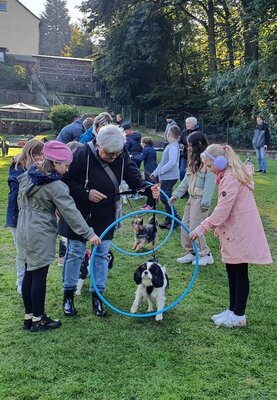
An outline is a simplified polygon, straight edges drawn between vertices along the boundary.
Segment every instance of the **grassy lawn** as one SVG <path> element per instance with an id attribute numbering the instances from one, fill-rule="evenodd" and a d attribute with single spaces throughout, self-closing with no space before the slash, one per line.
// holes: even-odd
<path id="1" fill-rule="evenodd" d="M 75 299 L 79 315 L 69 320 L 62 315 L 61 271 L 56 262 L 51 266 L 48 279 L 46 310 L 52 317 L 61 318 L 63 325 L 60 330 L 38 334 L 23 331 L 21 327 L 24 313 L 21 299 L 16 291 L 15 252 L 10 233 L 5 227 L 5 216 L 8 190 L 6 183 L 11 157 L 0 158 L 1 179 L 0 184 L 0 255 L 1 259 L 0 274 L 1 333 L 0 366 L 1 373 L 0 390 L 0 399 L 11 400 L 55 400 L 59 399 L 126 400 L 204 400 L 208 399 L 253 400 L 273 400 L 277 398 L 276 338 L 277 202 L 277 188 L 276 183 L 277 161 L 268 160 L 268 175 L 255 175 L 256 188 L 255 195 L 275 263 L 270 266 L 250 266 L 251 288 L 247 311 L 248 325 L 242 329 L 215 328 L 209 316 L 228 305 L 227 279 L 224 267 L 220 259 L 218 241 L 211 233 L 207 238 L 215 259 L 215 265 L 201 268 L 194 287 L 181 303 L 164 315 L 164 319 L 160 324 L 151 319 L 138 319 L 121 316 L 109 310 L 107 319 L 99 319 L 91 314 L 91 299 L 88 291 L 89 281 L 85 282 L 82 296 Z M 114 250 L 115 258 L 114 267 L 109 273 L 106 297 L 114 305 L 128 312 L 134 299 L 135 285 L 132 279 L 134 270 L 147 257 L 127 257 Z M 181 231 L 175 230 L 167 245 L 158 252 L 159 261 L 166 265 L 170 281 L 170 288 L 167 295 L 167 303 L 173 301 L 184 290 L 192 276 L 192 266 L 177 265 L 176 258 L 182 254 L 179 237 Z M 115 242 L 125 249 L 130 249 L 133 241 L 133 235 L 129 220 L 125 220 L 122 228 L 116 233 Z M 141 205 L 144 201 L 139 199 L 123 209 L 127 212 Z M 181 215 L 186 200 L 180 200 L 177 207 Z M 158 232 L 159 242 L 164 238 L 164 232 Z M 141 312 L 146 312 L 146 306 L 142 306 Z"/>

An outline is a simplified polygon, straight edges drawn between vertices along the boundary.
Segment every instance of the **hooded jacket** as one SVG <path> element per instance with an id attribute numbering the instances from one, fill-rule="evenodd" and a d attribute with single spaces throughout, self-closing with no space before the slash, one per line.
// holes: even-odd
<path id="1" fill-rule="evenodd" d="M 94 235 L 93 229 L 88 226 L 77 209 L 73 199 L 69 194 L 68 186 L 60 180 L 61 176 L 57 173 L 45 175 L 32 165 L 28 171 L 23 174 L 18 178 L 19 184 L 19 191 L 18 200 L 19 212 L 17 228 L 18 247 L 25 259 L 28 271 L 36 270 L 51 264 L 54 260 L 56 256 L 56 247 L 57 223 L 56 210 L 60 213 L 75 232 L 88 240 Z M 45 180 L 46 176 L 47 182 Z"/>

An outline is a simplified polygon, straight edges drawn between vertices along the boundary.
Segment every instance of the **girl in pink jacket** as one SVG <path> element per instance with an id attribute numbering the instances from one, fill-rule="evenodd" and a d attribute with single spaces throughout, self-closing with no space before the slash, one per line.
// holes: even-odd
<path id="1" fill-rule="evenodd" d="M 254 185 L 252 177 L 252 172 L 237 156 L 230 146 L 226 145 L 212 144 L 202 154 L 203 161 L 207 168 L 217 175 L 216 181 L 218 185 L 218 202 L 212 214 L 208 217 L 194 230 L 189 235 L 190 239 L 194 240 L 215 228 L 215 235 L 220 239 L 222 260 L 226 265 L 229 287 L 230 303 L 228 309 L 219 314 L 213 315 L 212 319 L 217 326 L 223 325 L 227 327 L 242 326 L 246 324 L 245 310 L 249 291 L 248 263 L 257 264 L 269 264 L 273 262 L 253 193 Z"/>

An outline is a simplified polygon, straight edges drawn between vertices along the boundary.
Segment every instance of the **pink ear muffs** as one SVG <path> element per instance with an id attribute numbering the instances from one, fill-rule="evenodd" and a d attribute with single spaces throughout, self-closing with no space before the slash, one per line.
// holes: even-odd
<path id="1" fill-rule="evenodd" d="M 212 160 L 213 160 L 215 168 L 220 171 L 225 170 L 228 164 L 228 163 L 227 159 L 223 156 L 214 157 L 209 153 L 206 151 L 204 151 L 205 156 Z"/>

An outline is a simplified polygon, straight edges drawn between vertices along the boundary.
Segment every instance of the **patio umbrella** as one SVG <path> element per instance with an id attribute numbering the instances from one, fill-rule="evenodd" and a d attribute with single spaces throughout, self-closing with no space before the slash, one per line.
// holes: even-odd
<path id="1" fill-rule="evenodd" d="M 26 111 L 39 112 L 43 112 L 43 109 L 36 107 L 20 102 L 18 103 L 17 103 L 1 107 L 0 110 L 5 111 Z"/>

